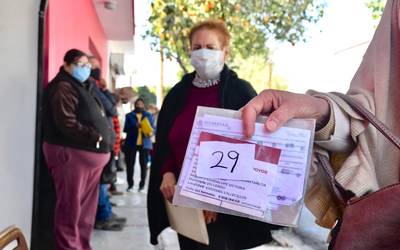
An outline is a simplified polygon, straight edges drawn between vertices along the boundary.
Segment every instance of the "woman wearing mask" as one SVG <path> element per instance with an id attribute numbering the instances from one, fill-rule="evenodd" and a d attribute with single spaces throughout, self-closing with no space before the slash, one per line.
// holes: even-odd
<path id="1" fill-rule="evenodd" d="M 94 224 L 98 199 L 99 179 L 103 169 L 110 157 L 111 137 L 112 132 L 99 99 L 93 91 L 94 86 L 88 81 L 91 66 L 88 62 L 88 57 L 81 51 L 72 48 L 64 55 L 64 63 L 56 77 L 49 83 L 44 95 L 44 137 L 43 150 L 49 170 L 53 178 L 56 190 L 55 226 L 56 250 L 71 249 L 91 249 L 90 239 Z"/>
<path id="2" fill-rule="evenodd" d="M 147 165 L 149 158 L 149 153 L 152 147 L 151 137 L 145 134 L 141 126 L 141 122 L 145 119 L 147 119 L 153 129 L 154 127 L 153 116 L 149 112 L 145 111 L 145 104 L 143 98 L 138 98 L 135 102 L 135 109 L 131 112 L 127 114 L 125 120 L 124 131 L 127 135 L 124 148 L 126 166 L 128 187 L 126 192 L 134 192 L 133 188 L 134 186 L 134 181 L 133 179 L 136 156 L 137 152 L 139 152 L 139 161 L 141 170 L 139 186 L 139 191 L 142 191 L 144 189 L 147 172 Z"/>
<path id="3" fill-rule="evenodd" d="M 257 94 L 249 83 L 239 78 L 236 73 L 228 68 L 225 64 L 228 54 L 230 35 L 224 22 L 216 20 L 208 20 L 193 27 L 189 36 L 191 48 L 191 62 L 195 69 L 195 72 L 185 75 L 180 82 L 173 87 L 166 97 L 158 117 L 155 152 L 154 160 L 152 164 L 148 197 L 148 212 L 152 244 L 157 244 L 157 235 L 169 225 L 165 210 L 164 199 L 171 200 L 173 196 L 177 180 L 179 176 L 194 119 L 197 106 L 203 106 L 223 108 L 238 110 Z M 244 218 L 204 211 L 205 218 L 210 239 L 210 245 L 208 246 L 198 243 L 178 234 L 180 249 L 242 249 L 254 247 L 272 241 L 270 230 L 272 226 L 268 224 Z"/>

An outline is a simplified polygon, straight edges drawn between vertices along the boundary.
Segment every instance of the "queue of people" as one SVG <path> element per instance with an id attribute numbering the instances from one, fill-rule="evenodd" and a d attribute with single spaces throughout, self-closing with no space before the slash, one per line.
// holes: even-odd
<path id="1" fill-rule="evenodd" d="M 110 193 L 115 195 L 116 169 L 116 162 L 120 156 L 120 127 L 117 110 L 117 98 L 107 89 L 105 81 L 101 77 L 100 65 L 98 60 L 77 49 L 71 49 L 64 55 L 64 62 L 55 78 L 49 83 L 44 95 L 44 128 L 43 150 L 48 168 L 53 178 L 56 190 L 56 204 L 54 222 L 54 230 L 57 249 L 90 249 L 90 239 L 93 229 L 113 231 L 121 231 L 126 223 L 126 218 L 117 216 L 112 210 L 112 204 L 110 200 Z M 140 110 L 148 120 L 152 125 L 153 120 L 152 116 L 144 110 Z M 144 136 L 140 138 L 144 143 L 150 139 L 151 135 Z M 147 165 L 148 156 L 144 154 L 143 165 Z M 136 129 L 136 133 L 141 135 L 139 125 Z M 144 101 L 141 107 L 134 110 L 144 109 Z M 142 173 L 144 180 L 147 168 Z M 127 158 L 134 157 L 131 152 Z M 131 135 L 129 131 L 128 136 L 129 141 Z M 140 186 L 143 190 L 144 182 Z"/>
<path id="2" fill-rule="evenodd" d="M 306 94 L 299 94 L 275 90 L 266 90 L 257 95 L 251 84 L 237 75 L 226 63 L 229 53 L 230 34 L 224 22 L 216 20 L 207 20 L 194 25 L 189 34 L 190 49 L 189 55 L 195 71 L 185 75 L 168 93 L 159 112 L 151 113 L 145 110 L 146 105 L 143 99 L 137 99 L 134 104 L 134 110 L 124 116 L 123 130 L 126 134 L 123 150 L 125 157 L 127 176 L 127 191 L 132 192 L 134 187 L 133 176 L 136 154 L 139 153 L 140 176 L 139 191 L 144 191 L 148 162 L 152 150 L 147 204 L 151 243 L 157 245 L 157 238 L 163 229 L 169 226 L 164 200 L 172 200 L 183 161 L 197 106 L 206 106 L 237 110 L 241 109 L 245 136 L 253 135 L 256 117 L 260 114 L 270 114 L 264 126 L 269 131 L 275 131 L 291 118 L 313 118 L 317 120 L 315 144 L 318 151 L 325 151 L 327 155 L 346 154 L 345 160 L 336 174 L 336 180 L 346 189 L 358 197 L 399 181 L 399 155 L 384 138 L 377 136 L 375 131 L 351 108 L 339 96 L 311 91 Z M 97 61 L 78 50 L 70 50 L 66 54 L 59 73 L 50 83 L 45 92 L 44 115 L 44 137 L 43 150 L 47 164 L 55 183 L 57 194 L 55 218 L 55 232 L 58 249 L 90 249 L 90 236 L 97 219 L 98 228 L 106 227 L 109 220 L 122 225 L 126 221 L 111 212 L 105 184 L 100 182 L 101 177 L 110 162 L 120 158 L 115 145 L 116 132 L 112 129 L 118 119 L 115 100 L 105 88 L 101 80 Z M 400 104 L 398 68 L 400 56 L 398 46 L 400 35 L 398 23 L 399 1 L 395 0 L 388 3 L 377 31 L 351 84 L 348 95 L 374 114 L 393 130 L 394 134 L 400 134 L 399 118 L 395 108 Z M 255 247 L 272 241 L 271 231 L 280 227 L 250 219 L 203 210 L 210 241 L 208 246 L 178 234 L 180 248 L 184 250 L 207 249 L 243 249 Z M 326 178 L 320 178 L 318 165 L 313 163 L 309 188 L 306 197 L 306 203 L 315 215 L 319 225 L 332 228 L 340 214 L 330 189 L 326 188 Z"/>

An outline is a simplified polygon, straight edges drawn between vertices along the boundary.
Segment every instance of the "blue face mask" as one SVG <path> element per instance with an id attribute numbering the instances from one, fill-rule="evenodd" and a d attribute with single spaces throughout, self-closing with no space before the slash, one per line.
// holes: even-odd
<path id="1" fill-rule="evenodd" d="M 89 78 L 90 74 L 91 71 L 89 67 L 85 67 L 85 66 L 82 67 L 74 65 L 72 69 L 72 76 L 76 79 L 82 83 L 86 81 Z"/>

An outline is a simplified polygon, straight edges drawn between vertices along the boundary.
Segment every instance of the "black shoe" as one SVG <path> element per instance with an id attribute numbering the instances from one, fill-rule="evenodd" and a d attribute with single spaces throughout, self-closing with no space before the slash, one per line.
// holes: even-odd
<path id="1" fill-rule="evenodd" d="M 138 192 L 144 193 L 148 193 L 147 192 L 144 187 L 143 185 L 143 187 L 139 187 Z"/>
<path id="2" fill-rule="evenodd" d="M 112 213 L 111 219 L 112 219 L 120 223 L 121 224 L 125 225 L 127 221 L 127 218 L 123 217 L 119 217 L 114 213 Z"/>
<path id="3" fill-rule="evenodd" d="M 126 191 L 129 193 L 136 193 L 136 190 L 133 190 L 133 188 L 128 188 Z"/>
<path id="4" fill-rule="evenodd" d="M 119 222 L 118 221 L 111 218 L 106 220 L 100 221 L 96 221 L 94 227 L 95 229 L 109 231 L 122 231 L 124 224 Z"/>
<path id="5" fill-rule="evenodd" d="M 145 184 L 145 182 L 144 181 L 140 181 L 139 184 L 139 190 L 142 190 L 144 188 Z"/>

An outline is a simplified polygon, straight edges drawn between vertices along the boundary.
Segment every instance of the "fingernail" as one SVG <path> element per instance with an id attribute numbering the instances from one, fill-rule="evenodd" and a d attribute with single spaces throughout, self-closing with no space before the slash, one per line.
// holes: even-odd
<path id="1" fill-rule="evenodd" d="M 272 120 L 270 121 L 268 121 L 266 125 L 267 125 L 267 129 L 271 131 L 275 131 L 276 127 L 277 129 L 277 125 L 276 121 Z"/>

